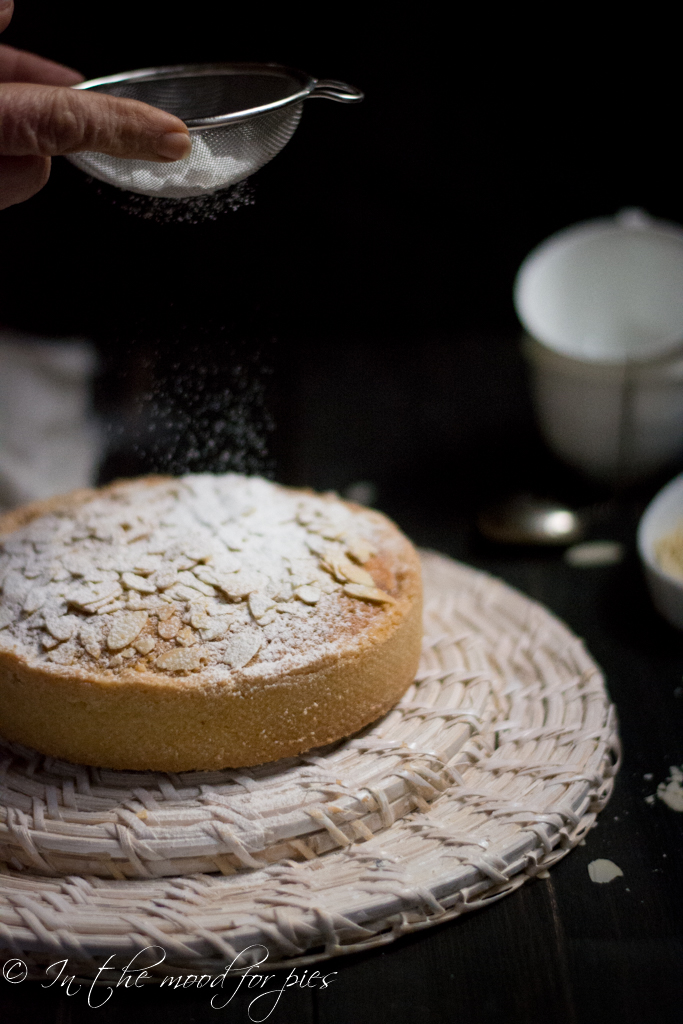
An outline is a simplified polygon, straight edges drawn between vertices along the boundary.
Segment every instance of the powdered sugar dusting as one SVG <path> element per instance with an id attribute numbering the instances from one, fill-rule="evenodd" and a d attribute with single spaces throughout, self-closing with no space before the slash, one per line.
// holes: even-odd
<path id="1" fill-rule="evenodd" d="M 311 650 L 332 652 L 346 633 L 342 610 L 351 606 L 355 630 L 392 602 L 392 580 L 372 578 L 373 554 L 388 542 L 376 519 L 339 501 L 336 497 L 290 490 L 255 476 L 196 474 L 173 480 L 132 481 L 98 493 L 81 505 L 41 516 L 0 542 L 0 649 L 12 650 L 32 663 L 114 672 L 129 670 L 184 674 L 201 671 L 215 680 L 268 663 L 304 663 Z"/>

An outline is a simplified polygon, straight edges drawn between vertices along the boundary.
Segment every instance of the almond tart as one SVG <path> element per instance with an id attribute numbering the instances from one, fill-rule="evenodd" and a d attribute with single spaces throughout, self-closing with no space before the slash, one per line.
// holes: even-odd
<path id="1" fill-rule="evenodd" d="M 180 771 L 253 765 L 296 754 L 350 735 L 388 711 L 404 693 L 416 673 L 422 638 L 422 594 L 419 559 L 412 545 L 391 521 L 379 513 L 329 495 L 283 487 L 254 476 L 198 474 L 179 478 L 145 477 L 27 505 L 0 518 L 0 731 L 6 738 L 50 755 L 79 763 L 120 769 Z"/>

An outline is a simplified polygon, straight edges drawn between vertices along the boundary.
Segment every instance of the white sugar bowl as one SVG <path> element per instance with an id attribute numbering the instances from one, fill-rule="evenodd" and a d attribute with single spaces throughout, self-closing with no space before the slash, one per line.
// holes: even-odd
<path id="1" fill-rule="evenodd" d="M 674 626 L 683 630 L 683 579 L 665 570 L 660 564 L 656 556 L 656 546 L 661 539 L 683 525 L 683 472 L 669 482 L 655 497 L 647 507 L 640 521 L 637 536 L 638 551 L 643 564 L 647 581 L 653 601 L 658 611 Z"/>

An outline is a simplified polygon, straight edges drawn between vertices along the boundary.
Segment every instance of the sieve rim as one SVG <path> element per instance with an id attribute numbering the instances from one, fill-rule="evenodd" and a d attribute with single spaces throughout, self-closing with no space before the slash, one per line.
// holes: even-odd
<path id="1" fill-rule="evenodd" d="M 298 69 L 275 63 L 231 62 L 173 65 L 141 69 L 93 79 L 78 83 L 70 88 L 81 90 L 93 89 L 106 85 L 143 81 L 160 81 L 166 79 L 204 77 L 219 74 L 228 76 L 272 73 L 273 77 L 290 78 L 299 83 L 299 89 L 285 97 L 269 103 L 224 115 L 204 118 L 182 119 L 190 131 L 199 131 L 208 127 L 238 123 L 300 102 L 313 94 L 319 81 Z"/>

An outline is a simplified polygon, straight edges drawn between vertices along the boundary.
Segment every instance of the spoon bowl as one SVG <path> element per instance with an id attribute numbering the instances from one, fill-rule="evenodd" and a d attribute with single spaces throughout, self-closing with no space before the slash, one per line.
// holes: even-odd
<path id="1" fill-rule="evenodd" d="M 585 519 L 577 512 L 555 501 L 528 494 L 517 494 L 482 511 L 477 520 L 478 529 L 486 538 L 498 543 L 545 546 L 564 546 L 575 543 L 583 537 L 586 529 Z"/>

